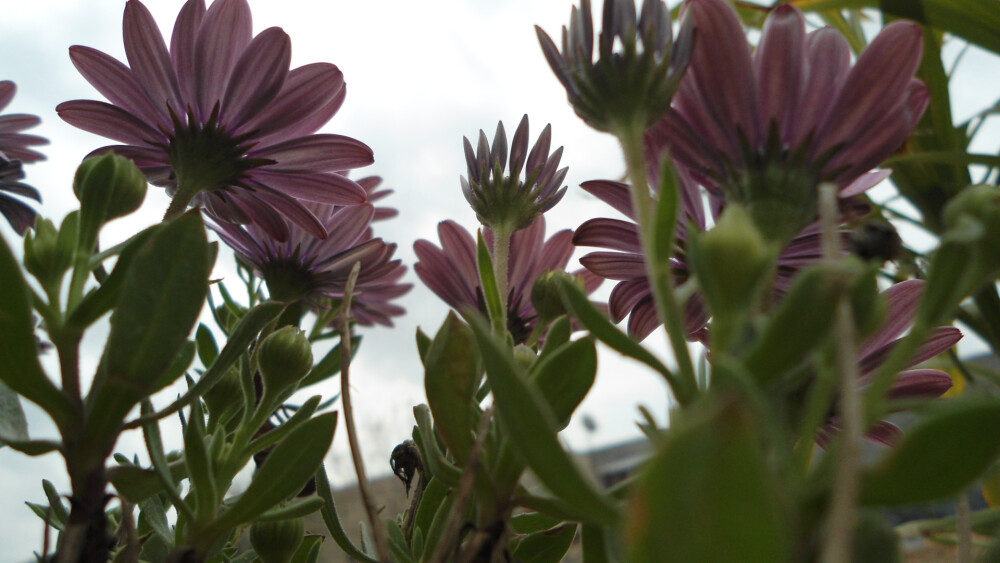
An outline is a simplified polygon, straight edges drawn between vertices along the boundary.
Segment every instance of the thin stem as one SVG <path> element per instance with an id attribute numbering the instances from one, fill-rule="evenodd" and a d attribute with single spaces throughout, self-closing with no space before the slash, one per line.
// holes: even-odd
<path id="1" fill-rule="evenodd" d="M 503 333 L 498 336 L 504 337 L 507 329 L 508 302 L 509 264 L 510 243 L 513 231 L 506 227 L 493 230 L 494 238 L 493 256 L 494 274 L 497 284 L 501 307 L 502 325 Z"/>
<path id="2" fill-rule="evenodd" d="M 376 552 L 380 562 L 390 563 L 388 541 L 384 528 L 378 520 L 377 509 L 371 491 L 370 483 L 367 478 L 354 420 L 353 407 L 350 393 L 349 372 L 351 353 L 351 343 L 353 336 L 350 321 L 350 305 L 354 288 L 360 271 L 360 262 L 356 262 L 350 273 L 342 302 L 340 320 L 342 353 L 341 358 L 341 398 L 350 448 L 360 491 L 370 526 L 374 535 Z"/>
<path id="3" fill-rule="evenodd" d="M 956 529 L 958 544 L 958 563 L 969 563 L 973 562 L 972 535 L 971 508 L 967 492 L 963 491 L 958 497 L 956 501 Z"/>
<path id="4" fill-rule="evenodd" d="M 839 379 L 839 413 L 842 425 L 838 454 L 836 462 L 832 500 L 826 528 L 826 535 L 820 562 L 825 563 L 848 563 L 852 557 L 857 504 L 860 487 L 860 473 L 859 468 L 861 455 L 862 415 L 860 398 L 858 394 L 857 339 L 851 306 L 847 298 L 842 298 L 838 304 L 835 321 L 835 366 Z M 820 196 L 820 213 L 823 226 L 824 252 L 828 261 L 837 260 L 839 252 L 836 236 L 836 223 L 837 205 L 835 188 L 831 185 L 822 185 Z"/>
<path id="5" fill-rule="evenodd" d="M 653 246 L 656 242 L 655 202 L 650 192 L 646 170 L 646 162 L 642 126 L 626 126 L 619 129 L 618 137 L 626 160 L 628 175 L 632 183 L 631 195 L 635 216 L 638 224 L 647 272 L 659 317 L 664 323 L 669 343 L 677 361 L 681 384 L 672 389 L 681 406 L 690 403 L 697 394 L 697 383 L 691 358 L 687 345 L 681 312 L 674 291 L 672 274 L 668 263 L 661 263 L 656 257 Z"/>

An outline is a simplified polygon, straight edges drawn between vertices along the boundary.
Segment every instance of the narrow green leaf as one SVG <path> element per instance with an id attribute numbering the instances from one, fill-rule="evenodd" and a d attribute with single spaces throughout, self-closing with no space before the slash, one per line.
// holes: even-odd
<path id="1" fill-rule="evenodd" d="M 319 496 L 311 496 L 300 500 L 296 500 L 284 506 L 266 512 L 254 520 L 257 522 L 270 522 L 303 517 L 322 509 L 324 502 Z"/>
<path id="2" fill-rule="evenodd" d="M 957 494 L 986 471 L 1000 453 L 1000 433 L 995 432 L 1000 425 L 1000 401 L 994 398 L 975 397 L 942 401 L 941 405 L 927 413 L 907 430 L 901 442 L 885 453 L 871 469 L 864 473 L 861 501 L 864 505 L 892 506 L 925 502 Z"/>
<path id="3" fill-rule="evenodd" d="M 87 399 L 88 431 L 97 440 L 114 440 L 125 416 L 131 408 L 150 392 L 172 364 L 191 331 L 203 306 L 207 294 L 210 270 L 208 245 L 204 225 L 199 211 L 194 210 L 164 225 L 139 249 L 122 283 L 121 295 L 111 319 L 111 329 L 102 359 Z"/>
<path id="4" fill-rule="evenodd" d="M 564 525 L 548 530 L 531 534 L 521 540 L 514 552 L 514 556 L 519 560 L 525 563 L 557 563 L 563 559 L 573 542 L 577 529 L 577 524 L 573 523 Z"/>
<path id="5" fill-rule="evenodd" d="M 781 496 L 760 446 L 761 439 L 752 430 L 760 426 L 736 400 L 710 397 L 684 411 L 685 416 L 674 424 L 663 445 L 644 469 L 637 488 L 632 493 L 627 526 L 630 543 L 630 561 L 638 563 L 669 561 L 695 561 L 703 563 L 727 563 L 733 561 L 734 553 L 742 563 L 777 563 L 788 560 L 791 551 L 790 519 L 781 503 Z"/>
<path id="6" fill-rule="evenodd" d="M 390 550 L 394 557 L 394 561 L 398 563 L 412 563 L 413 561 L 407 541 L 397 523 L 394 519 L 385 518 L 384 522 L 388 533 L 389 544 Z"/>
<path id="7" fill-rule="evenodd" d="M 249 444 L 245 453 L 249 455 L 259 452 L 282 440 L 291 432 L 300 425 L 306 422 L 318 408 L 322 397 L 319 395 L 314 395 L 307 400 L 302 406 L 298 408 L 293 416 L 277 427 L 256 438 Z"/>
<path id="8" fill-rule="evenodd" d="M 278 444 L 260 467 L 247 489 L 232 506 L 209 527 L 217 535 L 241 523 L 248 522 L 299 491 L 316 472 L 331 444 L 337 422 L 337 413 L 327 413 L 311 419 L 297 428 Z"/>
<path id="9" fill-rule="evenodd" d="M 140 534 L 143 528 L 147 527 L 166 543 L 172 544 L 174 540 L 172 531 L 168 521 L 166 511 L 159 496 L 154 495 L 138 504 L 140 508 L 139 523 Z"/>
<path id="10" fill-rule="evenodd" d="M 65 506 L 62 502 L 62 499 L 55 487 L 49 480 L 43 480 L 42 485 L 51 509 L 53 518 L 60 522 L 64 523 L 68 522 L 68 512 Z"/>
<path id="11" fill-rule="evenodd" d="M 124 243 L 120 254 L 110 275 L 96 288 L 86 294 L 70 313 L 66 324 L 74 330 L 82 331 L 91 325 L 104 315 L 112 310 L 119 301 L 123 284 L 134 260 L 140 249 L 144 247 L 152 235 L 162 228 L 164 224 L 157 224 L 142 231 L 132 237 Z M 95 268 L 100 264 L 94 264 Z"/>
<path id="12" fill-rule="evenodd" d="M 176 480 L 163 448 L 162 440 L 157 420 L 153 420 L 143 424 L 143 433 L 154 472 L 162 487 L 163 492 L 165 492 L 174 504 L 178 512 L 190 520 L 195 519 L 191 508 L 180 495 L 177 488 Z M 152 414 L 153 408 L 150 399 L 144 399 L 141 404 L 141 414 Z"/>
<path id="13" fill-rule="evenodd" d="M 244 354 L 262 329 L 276 318 L 284 308 L 283 303 L 268 301 L 259 304 L 245 314 L 235 327 L 222 351 L 214 363 L 209 367 L 198 381 L 183 395 L 161 411 L 151 415 L 151 419 L 163 418 L 178 411 L 200 397 L 217 382 L 225 376 L 230 367 Z M 139 426 L 145 419 L 129 422 L 129 427 Z"/>
<path id="14" fill-rule="evenodd" d="M 512 441 L 541 482 L 555 495 L 578 510 L 580 520 L 614 526 L 621 516 L 615 503 L 599 491 L 593 481 L 560 445 L 557 435 L 555 416 L 536 387 L 529 385 L 521 374 L 509 350 L 495 339 L 481 319 L 473 318 L 472 325 L 481 351 L 499 415 Z"/>
<path id="15" fill-rule="evenodd" d="M 108 479 L 120 495 L 130 502 L 140 504 L 155 495 L 165 490 L 165 484 L 155 469 L 145 469 L 136 465 L 128 464 L 110 466 L 107 471 Z M 182 460 L 167 463 L 167 468 L 171 482 L 175 483 L 187 477 L 187 469 Z"/>
<path id="16" fill-rule="evenodd" d="M 417 427 L 413 437 L 420 450 L 424 465 L 431 475 L 439 479 L 450 487 L 457 487 L 462 471 L 447 459 L 445 455 L 440 449 L 434 434 L 429 407 L 423 403 L 412 408 L 417 422 Z"/>
<path id="17" fill-rule="evenodd" d="M 473 411 L 476 407 L 473 401 L 479 373 L 474 337 L 470 328 L 453 312 L 449 311 L 448 315 L 435 337 L 426 355 L 424 384 L 429 406 L 438 430 L 459 466 L 464 465 L 473 442 Z"/>
<path id="18" fill-rule="evenodd" d="M 29 441 L 27 421 L 18 395 L 0 380 L 0 442 L 19 441 Z"/>
<path id="19" fill-rule="evenodd" d="M 511 519 L 511 529 L 518 534 L 529 534 L 550 529 L 562 523 L 562 520 L 543 513 L 535 512 L 528 512 L 514 515 Z"/>
<path id="20" fill-rule="evenodd" d="M 529 378 L 538 388 L 548 403 L 557 421 L 556 430 L 560 431 L 567 426 L 574 411 L 586 396 L 595 381 L 597 364 L 597 355 L 594 341 L 588 338 L 565 344 L 556 351 L 540 359 L 532 368 Z"/>
<path id="21" fill-rule="evenodd" d="M 434 516 L 444 501 L 449 490 L 439 479 L 431 478 L 425 488 L 415 515 L 413 521 L 413 530 L 422 530 L 425 535 L 430 528 Z M 420 550 L 420 554 L 424 550 Z"/>
<path id="22" fill-rule="evenodd" d="M 323 540 L 323 536 L 317 535 L 306 535 L 296 552 L 289 563 L 315 563 L 318 559 Z"/>
<path id="23" fill-rule="evenodd" d="M 196 340 L 198 357 L 204 367 L 210 366 L 218 359 L 219 351 L 215 339 L 210 329 L 204 323 L 200 323 L 196 332 Z"/>
<path id="24" fill-rule="evenodd" d="M 539 359 L 543 359 L 558 349 L 569 341 L 572 331 L 571 323 L 568 317 L 564 315 L 559 317 L 550 324 L 545 340 L 539 355 Z"/>
<path id="25" fill-rule="evenodd" d="M 378 563 L 378 561 L 368 556 L 353 544 L 342 525 L 339 517 L 329 481 L 324 467 L 321 465 L 315 475 L 315 479 L 318 497 L 324 501 L 321 511 L 323 519 L 330 534 L 339 547 L 349 556 L 357 560 L 367 563 Z"/>
<path id="26" fill-rule="evenodd" d="M 429 336 L 424 333 L 420 327 L 418 327 L 416 333 L 416 342 L 419 354 L 422 364 L 425 362 L 425 358 L 432 341 Z"/>
<path id="27" fill-rule="evenodd" d="M 678 211 L 681 187 L 678 181 L 670 158 L 664 155 L 661 161 L 660 170 L 660 178 L 657 203 L 655 211 L 654 236 L 652 243 L 652 258 L 663 264 L 669 264 L 675 251 L 674 246 L 674 239 L 678 217 Z"/>
<path id="28" fill-rule="evenodd" d="M 60 428 L 71 428 L 76 419 L 72 402 L 48 379 L 39 362 L 31 303 L 31 292 L 23 276 L 19 265 L 5 241 L 0 236 L 0 286 L 3 290 L 3 297 L 0 301 L 0 356 L 3 360 L 3 366 L 0 370 L 0 380 L 17 393 L 38 405 L 49 414 Z"/>
<path id="29" fill-rule="evenodd" d="M 429 561 L 437 548 L 440 539 L 450 515 L 455 496 L 454 494 L 448 494 L 440 504 L 434 514 L 426 533 L 422 561 Z"/>
<path id="30" fill-rule="evenodd" d="M 506 314 L 502 309 L 501 300 L 492 262 L 492 257 L 481 230 L 477 234 L 477 260 L 482 292 L 489 316 L 494 325 L 498 325 L 498 319 L 504 319 Z"/>
<path id="31" fill-rule="evenodd" d="M 579 288 L 569 283 L 563 283 L 560 289 L 562 297 L 567 308 L 596 338 L 621 354 L 639 361 L 657 371 L 667 379 L 673 389 L 677 389 L 678 382 L 673 374 L 665 365 L 633 339 L 613 325 L 606 315 L 594 306 Z"/>
<path id="32" fill-rule="evenodd" d="M 583 524 L 581 528 L 583 559 L 583 563 L 611 563 L 612 559 L 609 553 L 609 548 L 606 535 L 610 532 L 604 528 L 590 524 Z"/>
<path id="33" fill-rule="evenodd" d="M 206 443 L 204 421 L 199 403 L 196 402 L 192 408 L 191 417 L 184 431 L 184 449 L 185 463 L 189 472 L 191 488 L 199 521 L 203 523 L 208 521 L 214 515 L 219 503 L 211 457 Z"/>

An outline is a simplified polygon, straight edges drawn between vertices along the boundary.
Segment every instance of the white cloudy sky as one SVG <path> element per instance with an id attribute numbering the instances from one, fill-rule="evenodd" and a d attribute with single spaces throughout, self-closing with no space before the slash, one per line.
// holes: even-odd
<path id="1" fill-rule="evenodd" d="M 399 255 L 408 265 L 413 263 L 412 241 L 422 237 L 436 241 L 435 227 L 440 220 L 455 219 L 471 230 L 476 222 L 460 193 L 458 177 L 465 172 L 461 140 L 484 129 L 490 134 L 501 119 L 511 132 L 522 115 L 528 113 L 534 135 L 551 122 L 555 146 L 564 145 L 570 191 L 562 204 L 548 214 L 550 230 L 575 227 L 588 217 L 614 214 L 577 187 L 582 180 L 618 177 L 623 169 L 617 147 L 610 137 L 586 128 L 573 114 L 539 50 L 533 26 L 537 23 L 554 35 L 568 18 L 571 2 L 524 0 L 477 2 L 457 0 L 360 2 L 352 0 L 251 0 L 255 32 L 280 25 L 292 37 L 293 66 L 320 61 L 334 62 L 343 70 L 349 88 L 345 106 L 322 131 L 350 135 L 372 146 L 376 163 L 364 172 L 381 175 L 396 192 L 390 203 L 402 211 L 399 218 L 379 225 L 378 234 L 399 244 Z M 71 65 L 66 49 L 75 43 L 94 47 L 124 60 L 121 36 L 122 0 L 46 0 L 42 2 L 6 2 L 0 20 L 0 79 L 15 80 L 20 91 L 6 111 L 39 114 L 44 122 L 36 131 L 54 142 L 43 149 L 50 160 L 28 167 L 29 181 L 43 192 L 43 215 L 61 219 L 76 203 L 71 190 L 72 171 L 83 156 L 107 141 L 64 124 L 53 111 L 58 102 L 74 99 L 101 99 Z M 415 288 L 402 302 L 409 312 L 394 328 L 369 330 L 352 370 L 353 389 L 370 474 L 384 473 L 392 446 L 408 437 L 412 424 L 411 406 L 423 401 L 422 372 L 413 342 L 417 325 L 433 334 L 447 310 L 410 272 Z M 578 450 L 635 437 L 636 406 L 643 403 L 660 416 L 667 408 L 667 390 L 661 380 L 606 351 L 602 353 L 597 385 L 580 410 L 594 417 L 599 429 L 589 435 L 577 420 L 563 433 L 567 445 Z M 65 472 L 57 456 L 29 459 L 5 449 L 0 450 L 0 561 L 25 560 L 30 551 L 40 549 L 42 527 L 22 502 L 43 500 L 40 481 L 45 476 L 67 491 Z M 152 188 L 142 211 L 107 230 L 108 241 L 116 241 L 160 219 L 168 200 L 161 190 Z M 328 466 L 336 483 L 351 480 L 344 432 L 338 432 Z M 150 0 L 146 2 L 167 36 L 182 0 Z M 89 340 L 85 366 L 95 366 L 103 335 L 98 330 Z M 117 448 L 128 455 L 142 451 L 140 435 L 125 435 Z M 28 405 L 34 435 L 51 435 L 53 429 Z M 666 357 L 663 335 L 657 332 L 646 340 L 653 350 Z M 964 108 L 980 108 L 990 100 L 961 99 Z M 216 275 L 234 278 L 227 261 Z M 16 240 L 5 224 L 0 229 L 8 241 Z M 317 391 L 328 395 L 337 391 L 333 386 Z"/>

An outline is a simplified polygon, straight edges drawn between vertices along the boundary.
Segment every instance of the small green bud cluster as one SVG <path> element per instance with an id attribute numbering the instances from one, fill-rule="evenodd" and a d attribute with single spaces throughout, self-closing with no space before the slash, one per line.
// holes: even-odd
<path id="1" fill-rule="evenodd" d="M 288 563 L 292 559 L 303 539 L 304 533 L 304 521 L 300 518 L 295 518 L 270 522 L 256 522 L 251 526 L 249 534 L 250 542 L 260 560 L 264 563 Z"/>
<path id="2" fill-rule="evenodd" d="M 73 190 L 80 202 L 80 237 L 79 242 L 84 252 L 90 252 L 97 239 L 97 233 L 104 224 L 114 219 L 125 216 L 137 210 L 145 198 L 147 187 L 146 179 L 140 169 L 129 159 L 110 152 L 99 156 L 91 157 L 83 161 L 76 171 L 73 186 Z"/>
<path id="3" fill-rule="evenodd" d="M 79 214 L 73 211 L 64 219 L 60 229 L 56 229 L 52 221 L 41 217 L 37 218 L 33 235 L 31 230 L 26 232 L 24 242 L 24 266 L 46 288 L 59 288 L 64 275 L 71 268 L 77 243 Z"/>
<path id="4" fill-rule="evenodd" d="M 312 368 L 313 360 L 311 345 L 308 339 L 301 330 L 293 326 L 286 326 L 277 330 L 265 338 L 259 345 L 256 352 L 256 362 L 261 375 L 265 395 L 276 397 L 288 389 L 293 387 L 307 375 Z"/>

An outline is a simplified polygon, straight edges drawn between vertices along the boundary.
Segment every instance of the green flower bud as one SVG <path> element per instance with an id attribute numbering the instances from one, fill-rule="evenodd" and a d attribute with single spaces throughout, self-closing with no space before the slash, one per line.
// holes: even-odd
<path id="1" fill-rule="evenodd" d="M 742 206 L 733 204 L 727 207 L 714 228 L 707 232 L 692 236 L 688 250 L 688 261 L 710 310 L 715 318 L 713 325 L 713 339 L 720 349 L 725 349 L 735 343 L 731 340 L 739 331 L 772 278 L 777 254 L 755 226 L 750 214 Z"/>
<path id="2" fill-rule="evenodd" d="M 526 370 L 533 364 L 537 357 L 537 352 L 530 347 L 524 344 L 519 344 L 513 347 L 513 354 L 515 362 L 521 367 Z"/>
<path id="3" fill-rule="evenodd" d="M 308 374 L 314 364 L 310 343 L 303 332 L 294 326 L 286 326 L 272 333 L 260 343 L 256 355 L 257 365 L 261 375 L 265 394 L 275 396 L 290 387 L 294 386 Z"/>
<path id="4" fill-rule="evenodd" d="M 304 524 L 302 518 L 296 518 L 271 522 L 256 522 L 250 527 L 249 540 L 257 555 L 263 563 L 288 563 L 292 559 L 303 539 L 304 533 Z"/>
<path id="5" fill-rule="evenodd" d="M 139 208 L 145 197 L 147 186 L 145 178 L 137 166 L 129 159 L 110 153 L 85 159 L 76 171 L 73 187 L 74 192 L 81 203 L 80 214 L 80 249 L 84 252 L 91 252 L 96 242 L 99 230 L 106 223 L 116 218 L 130 214 Z"/>
<path id="6" fill-rule="evenodd" d="M 57 231 L 53 222 L 42 217 L 37 218 L 34 233 L 27 231 L 24 241 L 24 267 L 47 288 L 51 287 L 57 290 L 64 275 L 72 264 L 76 243 L 78 224 L 78 214 L 74 212 L 64 218 L 61 229 Z"/>
<path id="7" fill-rule="evenodd" d="M 559 292 L 560 284 L 565 280 L 576 285 L 583 291 L 584 287 L 583 281 L 579 277 L 561 270 L 551 270 L 538 277 L 532 287 L 531 298 L 532 303 L 538 314 L 539 323 L 548 323 L 560 316 L 567 314 Z"/>
<path id="8" fill-rule="evenodd" d="M 945 225 L 959 237 L 972 245 L 976 264 L 983 279 L 996 277 L 1000 272 L 1000 253 L 997 249 L 1000 238 L 1000 187 L 986 184 L 967 187 L 945 206 L 944 215 Z"/>
<path id="9" fill-rule="evenodd" d="M 235 369 L 231 369 L 203 395 L 203 399 L 208 408 L 210 416 L 214 419 L 224 416 L 230 410 L 236 412 L 243 401 L 243 396 L 239 380 L 239 374 Z"/>

